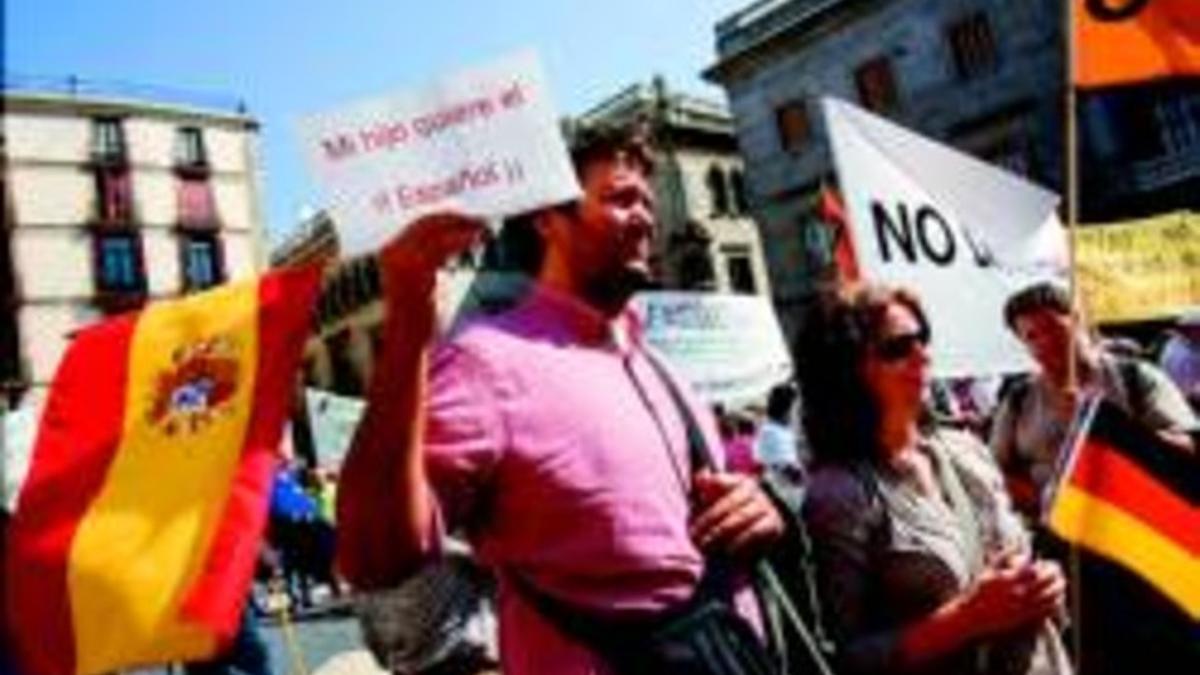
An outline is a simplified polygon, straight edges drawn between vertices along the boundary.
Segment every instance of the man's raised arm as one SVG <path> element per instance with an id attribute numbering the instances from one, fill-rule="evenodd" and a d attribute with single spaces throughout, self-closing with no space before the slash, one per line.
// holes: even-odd
<path id="1" fill-rule="evenodd" d="M 481 222 L 456 215 L 438 214 L 420 218 L 382 249 L 379 257 L 384 306 L 382 339 L 373 369 L 365 412 L 343 466 L 339 483 L 337 560 L 339 569 L 354 586 L 364 589 L 393 586 L 416 570 L 433 548 L 437 535 L 431 491 L 425 477 L 423 445 L 425 417 L 424 410 L 428 355 L 436 333 L 435 273 L 445 260 L 469 247 L 483 231 Z"/>

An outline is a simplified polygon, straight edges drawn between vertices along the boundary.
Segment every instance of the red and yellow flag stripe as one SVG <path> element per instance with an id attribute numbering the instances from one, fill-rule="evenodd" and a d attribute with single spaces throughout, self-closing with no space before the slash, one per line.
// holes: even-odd
<path id="1" fill-rule="evenodd" d="M 320 271 L 314 267 L 272 274 L 259 281 L 229 285 L 184 299 L 152 305 L 137 316 L 125 317 L 81 332 L 63 359 L 47 403 L 29 475 L 12 525 L 7 570 L 10 586 L 8 615 L 24 667 L 32 673 L 99 673 L 133 665 L 204 658 L 233 636 L 248 589 L 264 524 L 270 476 Z"/>

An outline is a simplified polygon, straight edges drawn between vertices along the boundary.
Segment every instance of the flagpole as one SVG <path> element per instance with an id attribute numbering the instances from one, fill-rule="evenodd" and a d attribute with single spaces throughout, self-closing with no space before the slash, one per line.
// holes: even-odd
<path id="1" fill-rule="evenodd" d="M 1074 84 L 1075 74 L 1075 55 L 1077 47 L 1075 43 L 1074 24 L 1075 0 L 1067 0 L 1065 36 L 1066 41 L 1065 126 L 1065 181 L 1069 295 L 1072 309 L 1072 323 L 1077 324 L 1080 319 L 1078 308 L 1079 295 L 1076 268 L 1076 231 L 1078 216 L 1078 149 L 1076 116 L 1077 98 Z M 1077 355 L 1077 341 L 1073 339 L 1069 341 L 1070 351 L 1068 362 L 1068 389 L 1074 393 L 1078 388 Z"/>
<path id="2" fill-rule="evenodd" d="M 1068 289 L 1071 311 L 1071 337 L 1069 341 L 1067 389 L 1072 401 L 1078 396 L 1078 346 L 1076 337 L 1081 319 L 1076 264 L 1076 232 L 1078 217 L 1078 167 L 1076 72 L 1076 55 L 1077 49 L 1075 27 L 1076 0 L 1067 0 L 1064 14 L 1065 62 L 1065 156 L 1066 228 L 1068 263 Z M 1079 549 L 1071 543 L 1068 550 L 1070 588 L 1068 594 L 1072 624 L 1072 644 L 1077 672 L 1082 672 L 1084 663 L 1082 648 L 1083 641 L 1082 588 Z"/>
<path id="3" fill-rule="evenodd" d="M 291 659 L 290 675 L 309 675 L 309 671 L 297 639 L 289 616 L 288 607 L 290 596 L 285 589 L 286 582 L 278 572 L 271 579 L 268 586 L 272 600 L 278 599 L 277 614 L 278 622 L 285 647 Z"/>

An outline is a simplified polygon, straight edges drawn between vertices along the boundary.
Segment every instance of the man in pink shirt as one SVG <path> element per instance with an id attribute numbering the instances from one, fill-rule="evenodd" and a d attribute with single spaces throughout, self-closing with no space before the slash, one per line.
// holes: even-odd
<path id="1" fill-rule="evenodd" d="M 395 584 L 437 554 L 444 531 L 462 528 L 470 538 L 480 559 L 498 572 L 501 658 L 505 675 L 610 673 L 603 659 L 564 631 L 530 596 L 531 591 L 598 617 L 645 618 L 681 605 L 693 595 L 708 553 L 746 561 L 783 533 L 783 519 L 753 478 L 692 468 L 686 421 L 657 362 L 648 353 L 626 300 L 649 279 L 649 256 L 656 225 L 646 146 L 627 137 L 601 136 L 574 156 L 583 194 L 578 202 L 541 211 L 533 216 L 545 251 L 533 289 L 518 307 L 498 317 L 475 319 L 434 345 L 434 270 L 479 236 L 479 223 L 455 216 L 432 216 L 414 223 L 381 253 L 386 315 L 381 351 L 364 420 L 343 468 L 339 505 L 339 560 L 346 577 L 363 588 Z M 713 452 L 721 448 L 709 410 L 676 385 Z M 753 623 L 753 604 L 743 592 L 735 601 Z"/>

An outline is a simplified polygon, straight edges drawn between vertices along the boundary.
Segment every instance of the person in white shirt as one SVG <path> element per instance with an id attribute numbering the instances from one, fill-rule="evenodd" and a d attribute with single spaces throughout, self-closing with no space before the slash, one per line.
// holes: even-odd
<path id="1" fill-rule="evenodd" d="M 796 388 L 790 384 L 781 384 L 773 388 L 768 395 L 767 414 L 754 443 L 754 454 L 757 461 L 765 470 L 778 472 L 795 481 L 800 481 L 803 477 L 807 458 L 801 456 L 801 449 L 794 422 L 795 417 L 794 413 L 798 396 Z"/>

